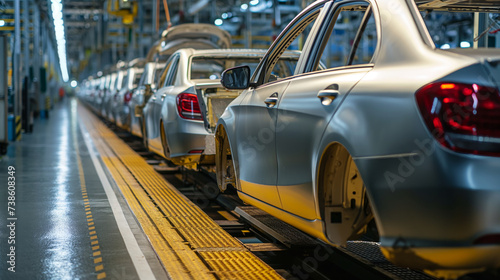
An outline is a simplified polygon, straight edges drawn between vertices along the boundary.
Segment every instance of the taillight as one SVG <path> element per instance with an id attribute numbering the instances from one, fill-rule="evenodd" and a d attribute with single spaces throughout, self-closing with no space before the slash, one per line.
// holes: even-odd
<path id="1" fill-rule="evenodd" d="M 198 120 L 202 120 L 202 117 L 200 108 L 197 96 L 194 94 L 186 93 L 182 93 L 177 96 L 177 106 L 179 115 L 183 118 L 188 119 Z"/>
<path id="2" fill-rule="evenodd" d="M 124 96 L 124 103 L 128 104 L 127 103 L 132 99 L 132 92 L 127 92 Z"/>
<path id="3" fill-rule="evenodd" d="M 427 85 L 420 89 L 416 94 L 416 99 L 421 113 L 427 126 L 437 140 L 444 146 L 456 152 L 500 156 L 500 92 L 495 88 L 471 84 L 439 82 Z"/>

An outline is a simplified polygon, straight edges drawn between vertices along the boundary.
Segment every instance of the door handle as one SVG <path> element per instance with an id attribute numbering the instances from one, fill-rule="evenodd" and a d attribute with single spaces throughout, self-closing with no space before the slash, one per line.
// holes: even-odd
<path id="1" fill-rule="evenodd" d="M 341 93 L 337 90 L 339 89 L 328 89 L 328 88 L 318 92 L 317 96 L 321 101 L 322 104 L 326 106 L 330 105 L 337 97 Z"/>
<path id="2" fill-rule="evenodd" d="M 274 107 L 277 103 L 278 99 L 278 93 L 276 92 L 274 93 L 263 102 L 265 102 L 267 107 L 270 108 Z"/>
<path id="3" fill-rule="evenodd" d="M 162 96 L 161 94 L 161 101 L 163 101 L 165 99 L 166 95 L 167 94 L 163 94 Z"/>

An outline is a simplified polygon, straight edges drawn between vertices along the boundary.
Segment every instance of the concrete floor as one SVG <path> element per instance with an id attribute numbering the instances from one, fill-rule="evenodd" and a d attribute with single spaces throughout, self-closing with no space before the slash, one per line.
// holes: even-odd
<path id="1" fill-rule="evenodd" d="M 0 159 L 0 279 L 166 279 L 167 277 L 149 243 L 111 180 L 109 184 L 117 197 L 120 209 L 111 209 L 108 196 L 103 187 L 103 180 L 98 175 L 83 134 L 78 119 L 76 100 L 67 98 L 54 106 L 48 119 L 36 119 L 33 133 L 23 134 L 20 142 L 10 143 L 7 154 Z M 9 208 L 8 181 L 15 181 L 15 206 Z M 123 212 L 126 222 L 118 226 L 116 216 L 117 211 Z M 12 257 L 11 246 L 15 246 L 15 263 L 7 263 Z M 124 232 L 132 232 L 132 239 L 123 238 Z M 9 165 L 15 167 L 15 173 L 8 174 Z M 147 262 L 138 269 L 138 264 L 142 260 Z"/>

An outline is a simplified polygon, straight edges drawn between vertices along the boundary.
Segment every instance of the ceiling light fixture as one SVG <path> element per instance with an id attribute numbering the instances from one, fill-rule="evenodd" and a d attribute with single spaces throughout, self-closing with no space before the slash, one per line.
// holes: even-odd
<path id="1" fill-rule="evenodd" d="M 67 64 L 66 53 L 66 43 L 64 27 L 64 23 L 62 11 L 62 5 L 61 0 L 51 0 L 51 4 L 52 16 L 54 25 L 55 35 L 57 43 L 57 50 L 62 78 L 64 82 L 67 82 L 69 79 Z"/>

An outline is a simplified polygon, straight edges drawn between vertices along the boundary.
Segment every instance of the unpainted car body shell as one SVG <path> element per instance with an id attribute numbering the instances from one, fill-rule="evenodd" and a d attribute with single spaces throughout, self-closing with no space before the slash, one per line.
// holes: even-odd
<path id="1" fill-rule="evenodd" d="M 259 196 L 253 196 L 241 190 L 244 183 L 247 189 L 273 189 L 262 184 L 273 180 L 267 177 L 274 171 L 256 174 L 247 161 L 250 149 L 245 146 L 244 122 L 260 122 L 256 114 L 250 115 L 248 109 L 241 106 L 253 98 L 254 88 L 248 89 L 230 104 L 219 121 L 218 132 L 223 127 L 230 144 L 240 197 L 245 201 L 257 206 L 304 231 L 331 243 L 326 232 L 320 197 L 323 193 L 317 188 L 322 158 L 329 145 L 341 144 L 354 159 L 365 184 L 381 238 L 381 246 L 387 258 L 399 264 L 431 270 L 462 270 L 500 266 L 500 261 L 493 255 L 500 253 L 500 245 L 474 246 L 473 241 L 480 236 L 500 233 L 500 189 L 496 182 L 500 182 L 500 158 L 457 153 L 443 148 L 434 138 L 423 121 L 415 100 L 415 92 L 428 83 L 439 81 L 473 83 L 495 87 L 499 86 L 483 64 L 483 56 L 465 55 L 455 52 L 436 50 L 421 23 L 415 21 L 416 8 L 412 1 L 393 1 L 371 1 L 378 30 L 379 43 L 370 65 L 350 66 L 345 68 L 365 68 L 365 72 L 339 102 L 329 118 L 324 119 L 324 130 L 305 134 L 302 147 L 295 145 L 301 141 L 279 141 L 280 149 L 294 151 L 277 159 L 282 162 L 293 161 L 306 162 L 310 169 L 296 172 L 276 171 L 285 173 L 286 180 L 276 186 L 280 197 L 274 206 L 265 191 Z M 289 125 L 297 128 L 278 132 L 275 137 L 283 139 L 301 139 L 300 131 L 307 123 L 293 118 Z M 294 76 L 284 88 L 293 88 L 295 92 L 308 91 L 308 85 L 292 82 L 305 76 L 346 71 L 341 69 L 329 69 L 322 71 Z M 283 206 L 283 193 L 302 199 L 295 209 L 309 208 L 301 211 L 287 211 Z M 277 109 L 285 100 L 290 108 L 300 110 L 299 99 L 288 100 L 286 96 L 277 103 Z M 500 59 L 499 51 L 492 51 L 493 59 Z M 310 99 L 319 102 L 315 95 L 310 95 Z M 302 109 L 307 111 L 307 102 Z M 458 260 L 453 254 L 460 254 Z M 315 126 L 320 123 L 308 123 Z"/>

